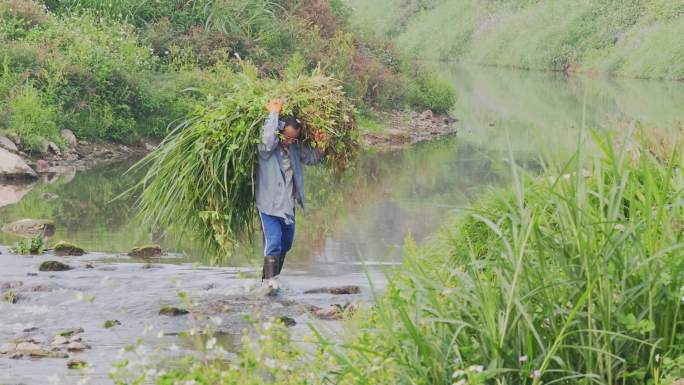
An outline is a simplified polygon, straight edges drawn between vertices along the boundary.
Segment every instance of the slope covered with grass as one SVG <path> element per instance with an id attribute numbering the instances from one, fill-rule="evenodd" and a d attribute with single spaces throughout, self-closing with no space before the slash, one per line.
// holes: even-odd
<path id="1" fill-rule="evenodd" d="M 431 59 L 456 59 L 483 64 L 533 69 L 594 71 L 632 77 L 684 79 L 684 4 L 679 0 L 511 0 L 489 1 L 465 0 L 456 1 L 440 0 L 348 0 L 354 9 L 353 24 L 368 33 L 393 39 L 397 45 L 416 56 Z"/>
<path id="2" fill-rule="evenodd" d="M 23 150 L 44 151 L 49 140 L 60 143 L 59 129 L 69 128 L 80 137 L 132 142 L 143 136 L 164 136 L 169 124 L 185 116 L 208 97 L 230 92 L 226 74 L 237 67 L 237 56 L 256 65 L 262 77 L 283 78 L 289 74 L 309 72 L 320 65 L 324 73 L 342 81 L 346 94 L 361 108 L 431 108 L 445 111 L 453 102 L 453 89 L 430 71 L 409 61 L 385 39 L 359 37 L 348 24 L 349 8 L 338 0 L 162 0 L 156 1 L 114 0 L 110 1 L 88 0 L 0 0 L 0 132 L 18 139 Z"/>

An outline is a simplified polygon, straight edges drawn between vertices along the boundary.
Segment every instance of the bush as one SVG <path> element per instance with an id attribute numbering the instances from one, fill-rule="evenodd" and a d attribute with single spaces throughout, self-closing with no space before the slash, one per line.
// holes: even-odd
<path id="1" fill-rule="evenodd" d="M 5 125 L 5 130 L 18 135 L 21 139 L 20 147 L 28 151 L 41 152 L 47 152 L 48 140 L 60 144 L 62 140 L 59 134 L 57 119 L 59 106 L 45 104 L 44 100 L 39 91 L 28 83 L 12 92 L 4 106 L 1 115 Z"/>

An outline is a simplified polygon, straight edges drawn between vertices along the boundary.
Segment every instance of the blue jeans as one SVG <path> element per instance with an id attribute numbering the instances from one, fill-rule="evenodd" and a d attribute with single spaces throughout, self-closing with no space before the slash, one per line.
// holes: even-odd
<path id="1" fill-rule="evenodd" d="M 282 266 L 287 252 L 291 249 L 293 243 L 295 230 L 295 223 L 286 224 L 284 218 L 269 215 L 259 212 L 262 224 L 264 249 L 264 256 L 271 256 L 278 257 L 280 262 L 280 266 Z"/>

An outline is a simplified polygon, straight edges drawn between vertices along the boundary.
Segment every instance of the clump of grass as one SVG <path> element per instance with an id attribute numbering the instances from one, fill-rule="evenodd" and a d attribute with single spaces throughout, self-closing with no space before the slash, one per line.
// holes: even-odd
<path id="1" fill-rule="evenodd" d="M 45 244 L 43 236 L 38 236 L 27 240 L 23 240 L 16 242 L 14 246 L 11 250 L 13 253 L 25 255 L 31 254 L 32 255 L 39 255 L 43 254 L 45 249 Z"/>
<path id="2" fill-rule="evenodd" d="M 681 147 L 676 147 L 665 158 L 657 158 L 638 141 L 630 147 L 640 155 L 634 158 L 626 146 L 616 147 L 611 137 L 594 136 L 601 154 L 587 159 L 581 149 L 570 162 L 548 172 L 559 177 L 543 178 L 514 170 L 514 188 L 491 193 L 469 213 L 444 230 L 423 248 L 407 243 L 403 269 L 390 280 L 390 284 L 351 342 L 345 341 L 346 348 L 334 349 L 343 378 L 368 378 L 373 372 L 372 358 L 381 357 L 396 374 L 395 381 L 432 384 L 463 381 L 467 383 L 530 384 L 551 383 L 606 384 L 663 384 L 684 376 L 680 364 L 684 359 L 684 322 L 682 312 L 684 297 L 684 266 L 681 217 L 684 210 Z"/>
<path id="3" fill-rule="evenodd" d="M 254 186 L 255 167 L 258 161 L 257 145 L 261 140 L 261 127 L 268 113 L 265 106 L 269 99 L 278 97 L 286 101 L 281 115 L 296 115 L 302 120 L 304 127 L 301 138 L 302 145 L 317 147 L 325 151 L 328 165 L 339 171 L 348 165 L 357 148 L 357 132 L 353 107 L 343 93 L 338 82 L 315 71 L 312 76 L 302 76 L 282 81 L 259 79 L 253 67 L 243 64 L 243 72 L 231 74 L 232 90 L 205 107 L 200 107 L 187 119 L 180 123 L 155 151 L 142 160 L 136 167 L 149 166 L 147 173 L 136 187 L 143 189 L 139 202 L 140 217 L 146 224 L 163 228 L 174 226 L 192 231 L 206 247 L 217 255 L 226 255 L 240 241 L 251 237 L 255 215 Z M 330 139 L 326 142 L 314 143 L 313 133 L 317 131 L 326 132 Z"/>

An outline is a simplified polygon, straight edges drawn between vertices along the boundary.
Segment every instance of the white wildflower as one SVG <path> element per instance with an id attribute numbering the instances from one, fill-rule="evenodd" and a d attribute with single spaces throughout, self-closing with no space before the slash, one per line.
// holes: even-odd
<path id="1" fill-rule="evenodd" d="M 656 354 L 655 359 L 656 362 L 659 362 L 660 360 L 660 354 Z"/>
<path id="2" fill-rule="evenodd" d="M 468 382 L 464 379 L 462 379 L 452 384 L 453 385 L 466 385 L 467 383 Z"/>
<path id="3" fill-rule="evenodd" d="M 479 373 L 483 371 L 484 369 L 485 368 L 481 365 L 472 365 L 465 369 L 469 372 Z"/>
<path id="4" fill-rule="evenodd" d="M 459 369 L 459 370 L 454 371 L 452 375 L 452 378 L 456 378 L 464 375 L 465 373 L 464 371 Z"/>
<path id="5" fill-rule="evenodd" d="M 217 341 L 216 338 L 211 338 L 207 341 L 206 345 L 206 349 L 208 350 L 211 350 L 215 346 Z"/>
<path id="6" fill-rule="evenodd" d="M 519 357 L 519 362 L 526 362 L 528 361 L 528 357 L 527 355 L 523 355 Z"/>
<path id="7" fill-rule="evenodd" d="M 534 370 L 532 373 L 532 378 L 540 378 L 541 376 L 541 371 L 539 370 Z"/>

